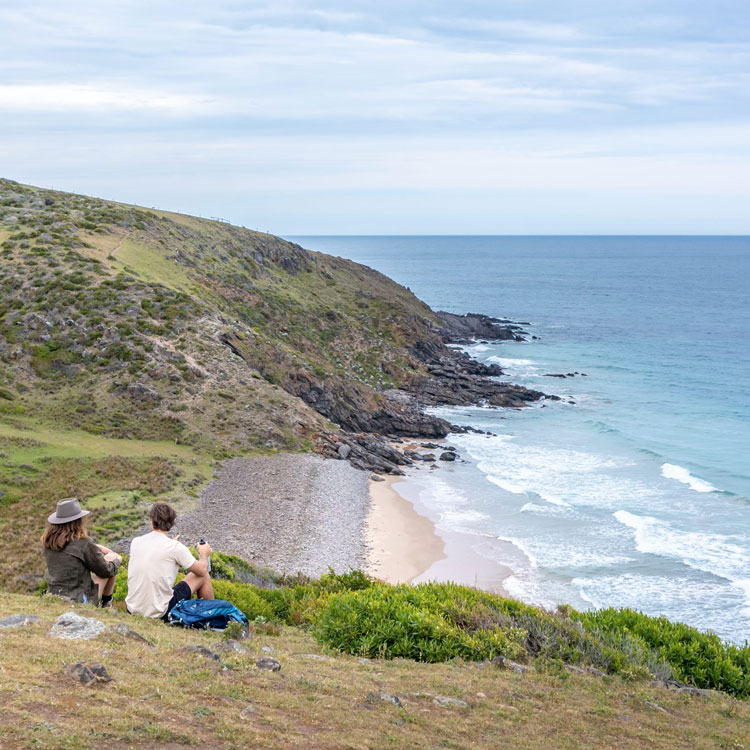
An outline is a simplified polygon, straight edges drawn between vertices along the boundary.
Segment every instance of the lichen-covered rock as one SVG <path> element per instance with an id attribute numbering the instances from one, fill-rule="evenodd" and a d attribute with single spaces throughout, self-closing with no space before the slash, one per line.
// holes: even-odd
<path id="1" fill-rule="evenodd" d="M 40 618 L 36 616 L 27 614 L 18 614 L 12 615 L 0 619 L 0 629 L 8 629 L 17 627 L 21 627 L 34 624 L 40 622 Z"/>
<path id="2" fill-rule="evenodd" d="M 50 632 L 50 636 L 69 640 L 82 639 L 86 640 L 94 638 L 100 635 L 107 628 L 101 621 L 91 618 L 85 618 L 73 612 L 68 612 L 59 616 L 52 628 Z"/>

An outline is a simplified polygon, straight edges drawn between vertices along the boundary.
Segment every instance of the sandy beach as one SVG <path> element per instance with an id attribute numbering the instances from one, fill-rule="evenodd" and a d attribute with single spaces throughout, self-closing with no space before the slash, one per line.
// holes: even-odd
<path id="1" fill-rule="evenodd" d="M 448 580 L 504 594 L 502 583 L 513 571 L 493 561 L 492 546 L 504 544 L 492 538 L 440 529 L 419 500 L 425 486 L 418 469 L 409 469 L 406 476 L 386 477 L 380 482 L 370 479 L 370 473 L 354 469 L 349 463 L 308 454 L 282 454 L 272 457 L 227 460 L 202 493 L 197 508 L 180 515 L 175 529 L 188 545 L 202 538 L 207 539 L 215 549 L 240 555 L 260 567 L 268 567 L 280 573 L 303 573 L 317 577 L 331 568 L 338 572 L 359 568 L 380 579 L 393 583 Z"/>
<path id="2" fill-rule="evenodd" d="M 505 543 L 490 537 L 439 530 L 418 499 L 422 486 L 416 473 L 411 472 L 403 477 L 389 477 L 383 482 L 370 482 L 370 511 L 367 518 L 366 541 L 368 550 L 367 573 L 391 583 L 434 581 L 450 581 L 504 594 L 503 581 L 513 573 L 511 569 L 492 560 L 493 545 L 499 547 Z"/>

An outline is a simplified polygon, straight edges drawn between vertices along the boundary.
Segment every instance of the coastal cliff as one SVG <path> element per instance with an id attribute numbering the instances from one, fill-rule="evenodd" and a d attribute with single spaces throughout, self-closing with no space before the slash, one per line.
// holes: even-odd
<path id="1" fill-rule="evenodd" d="M 398 473 L 414 459 L 393 446 L 392 438 L 439 438 L 463 428 L 427 413 L 427 406 L 476 404 L 520 408 L 545 395 L 503 381 L 503 370 L 474 361 L 454 345 L 475 338 L 518 340 L 523 334 L 520 325 L 479 315 L 437 314 L 405 288 L 375 270 L 344 259 L 310 251 L 281 238 L 220 222 L 0 181 L 0 521 L 12 536 L 27 540 L 43 521 L 42 504 L 67 493 L 96 497 L 99 535 L 110 540 L 136 529 L 148 500 L 165 495 L 189 503 L 210 478 L 215 462 L 234 456 L 264 455 L 281 451 L 311 451 L 380 473 Z M 19 573 L 7 570 L 8 578 L 21 588 L 34 584 L 33 574 L 24 584 Z M 22 560 L 31 555 L 20 545 Z"/>

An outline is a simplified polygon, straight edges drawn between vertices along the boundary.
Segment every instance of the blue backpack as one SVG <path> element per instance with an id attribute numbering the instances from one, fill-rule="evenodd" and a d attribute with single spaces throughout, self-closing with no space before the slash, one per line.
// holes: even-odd
<path id="1" fill-rule="evenodd" d="M 229 601 L 221 600 L 190 599 L 178 602 L 168 614 L 168 622 L 173 625 L 181 625 L 185 627 L 218 630 L 224 630 L 230 622 L 235 621 L 244 626 L 248 624 L 248 620 L 244 613 Z"/>

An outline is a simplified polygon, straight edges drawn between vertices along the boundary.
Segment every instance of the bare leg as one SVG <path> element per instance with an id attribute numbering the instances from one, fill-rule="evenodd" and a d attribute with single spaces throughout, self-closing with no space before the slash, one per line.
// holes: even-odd
<path id="1" fill-rule="evenodd" d="M 102 578 L 92 573 L 92 577 L 94 581 L 98 586 L 99 590 L 99 596 L 100 600 L 103 595 L 111 595 L 115 587 L 116 577 Z M 119 558 L 119 556 L 111 552 L 104 555 L 106 561 L 111 561 Z"/>
<path id="2" fill-rule="evenodd" d="M 183 580 L 188 584 L 192 592 L 202 599 L 213 600 L 215 597 L 213 588 L 209 575 L 200 575 L 190 572 L 188 572 Z"/>

